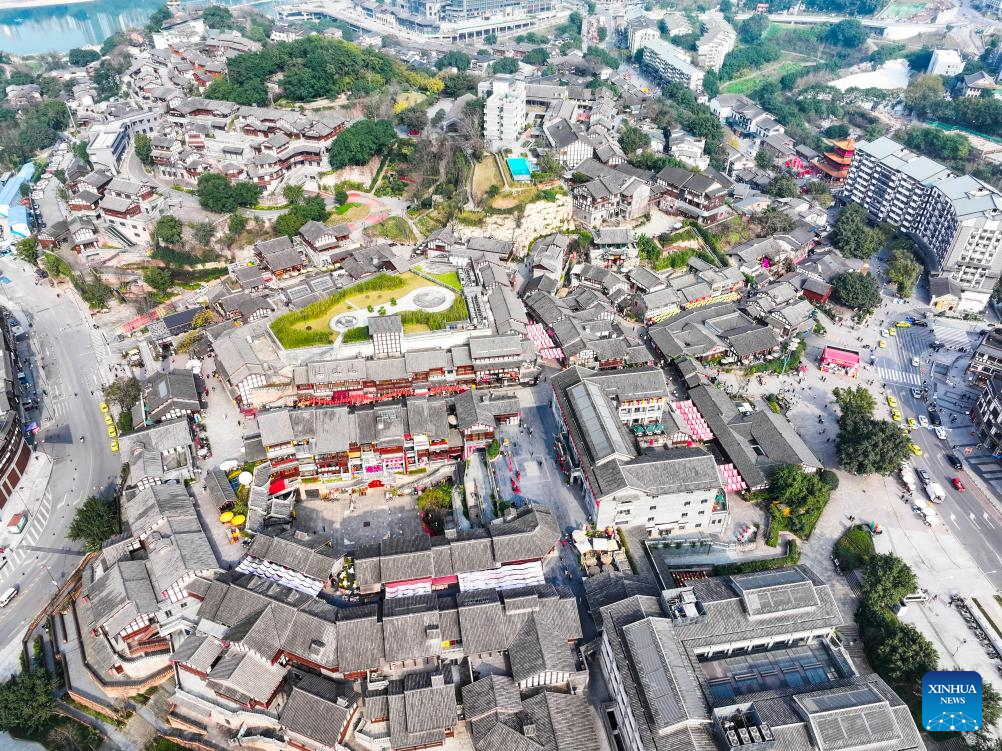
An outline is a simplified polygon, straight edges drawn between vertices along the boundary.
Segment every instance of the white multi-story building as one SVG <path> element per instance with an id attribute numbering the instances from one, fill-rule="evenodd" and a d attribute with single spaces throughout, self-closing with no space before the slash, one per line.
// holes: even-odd
<path id="1" fill-rule="evenodd" d="M 719 72 L 725 57 L 734 48 L 737 38 L 736 30 L 718 13 L 707 13 L 701 19 L 706 27 L 706 31 L 697 43 L 697 61 L 701 67 Z"/>
<path id="2" fill-rule="evenodd" d="M 648 40 L 642 47 L 643 52 L 642 67 L 662 84 L 673 82 L 677 82 L 696 92 L 701 92 L 702 86 L 704 71 L 692 64 L 688 53 L 681 49 L 659 38 Z"/>
<path id="3" fill-rule="evenodd" d="M 479 97 L 486 97 L 484 111 L 484 137 L 489 150 L 496 152 L 505 149 L 515 149 L 518 145 L 526 124 L 526 91 L 524 79 L 515 76 L 499 75 L 490 80 L 479 83 Z"/>
<path id="4" fill-rule="evenodd" d="M 958 51 L 950 49 L 943 50 L 934 50 L 933 52 L 926 72 L 931 75 L 954 76 L 958 75 L 964 71 L 964 62 Z"/>
<path id="5" fill-rule="evenodd" d="M 887 137 L 875 141 L 858 143 L 843 193 L 844 197 L 862 205 L 873 219 L 887 222 L 912 236 L 938 267 L 940 274 L 953 280 L 961 290 L 960 309 L 979 310 L 986 305 L 991 292 L 1002 271 L 1002 195 L 992 187 L 970 176 L 957 176 L 936 161 L 915 154 Z"/>

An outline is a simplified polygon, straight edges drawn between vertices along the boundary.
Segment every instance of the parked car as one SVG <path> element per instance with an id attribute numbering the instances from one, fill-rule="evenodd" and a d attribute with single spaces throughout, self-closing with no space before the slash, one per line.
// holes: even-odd
<path id="1" fill-rule="evenodd" d="M 960 470 L 963 467 L 961 459 L 956 455 L 951 453 L 945 455 L 946 460 L 950 465 L 950 466 L 956 470 Z"/>

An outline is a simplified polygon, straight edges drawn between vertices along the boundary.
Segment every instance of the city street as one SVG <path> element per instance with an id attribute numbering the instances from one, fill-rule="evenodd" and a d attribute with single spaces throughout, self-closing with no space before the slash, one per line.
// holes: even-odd
<path id="1" fill-rule="evenodd" d="M 17 584 L 21 595 L 0 612 L 0 677 L 17 669 L 22 632 L 56 588 L 77 565 L 82 554 L 78 544 L 65 541 L 65 534 L 77 506 L 90 494 L 110 494 L 118 475 L 120 456 L 109 450 L 107 433 L 98 405 L 101 400 L 101 387 L 107 379 L 110 354 L 102 332 L 93 328 L 91 317 L 74 293 L 51 287 L 45 282 L 37 284 L 33 272 L 23 263 L 9 258 L 2 271 L 11 283 L 0 285 L 0 299 L 28 330 L 33 359 L 31 380 L 37 384 L 41 407 L 41 430 L 37 436 L 37 451 L 46 454 L 52 462 L 51 478 L 45 491 L 31 493 L 35 506 L 27 509 L 30 518 L 22 536 L 7 535 L 6 524 L 12 514 L 26 509 L 12 507 L 13 500 L 2 510 L 3 534 L 7 547 L 6 562 L 0 571 L 0 590 Z"/>

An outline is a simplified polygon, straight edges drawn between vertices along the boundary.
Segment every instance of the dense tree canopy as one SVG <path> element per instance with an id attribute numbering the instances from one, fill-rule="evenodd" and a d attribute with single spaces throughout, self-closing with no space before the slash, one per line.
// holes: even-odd
<path id="1" fill-rule="evenodd" d="M 792 176 L 785 174 L 781 174 L 776 177 L 766 186 L 765 191 L 768 194 L 778 198 L 791 198 L 799 196 L 800 192 L 798 184 Z"/>
<path id="2" fill-rule="evenodd" d="M 203 10 L 202 19 L 206 26 L 212 29 L 221 30 L 237 28 L 232 13 L 229 8 L 216 5 L 210 5 Z"/>
<path id="3" fill-rule="evenodd" d="M 288 212 L 278 217 L 275 224 L 275 231 L 280 234 L 284 234 L 290 237 L 295 236 L 303 225 L 309 221 L 322 221 L 327 218 L 328 212 L 323 198 L 318 195 L 295 203 Z"/>
<path id="4" fill-rule="evenodd" d="M 114 506 L 97 496 L 89 496 L 77 510 L 66 535 L 69 539 L 83 543 L 85 548 L 89 552 L 100 551 L 105 541 L 118 532 L 118 517 Z"/>
<path id="5" fill-rule="evenodd" d="M 869 390 L 862 386 L 851 388 L 836 387 L 833 391 L 833 397 L 842 415 L 849 414 L 855 416 L 872 417 L 876 407 L 876 400 Z"/>
<path id="6" fill-rule="evenodd" d="M 912 150 L 936 160 L 964 160 L 970 156 L 970 143 L 967 138 L 958 133 L 949 134 L 937 128 L 918 126 L 905 129 L 895 134 L 895 139 Z"/>
<path id="7" fill-rule="evenodd" d="M 877 280 L 871 275 L 851 271 L 847 271 L 836 276 L 833 281 L 833 288 L 836 296 L 843 305 L 861 311 L 871 311 L 880 305 L 881 298 Z"/>
<path id="8" fill-rule="evenodd" d="M 133 142 L 136 155 L 144 165 L 149 166 L 152 164 L 152 149 L 150 137 L 146 134 L 142 133 L 137 133 Z"/>
<path id="9" fill-rule="evenodd" d="M 470 57 L 466 54 L 457 50 L 451 50 L 443 55 L 436 61 L 435 66 L 438 70 L 443 70 L 449 68 L 455 68 L 460 71 L 465 71 L 469 69 L 470 65 Z"/>
<path id="10" fill-rule="evenodd" d="M 167 269 L 159 267 L 149 267 L 143 270 L 143 279 L 146 284 L 158 293 L 163 294 L 169 291 L 172 285 L 172 278 L 170 273 Z"/>
<path id="11" fill-rule="evenodd" d="M 857 203 L 848 203 L 842 211 L 837 221 L 831 237 L 833 245 L 847 257 L 858 259 L 868 259 L 877 249 L 877 237 L 874 231 L 867 226 L 867 211 Z"/>
<path id="12" fill-rule="evenodd" d="M 217 173 L 205 173 L 199 177 L 196 191 L 201 207 L 209 211 L 224 213 L 230 213 L 241 207 L 250 207 L 256 204 L 263 190 L 261 186 L 245 181 L 230 183 L 226 177 Z"/>
<path id="13" fill-rule="evenodd" d="M 764 14 L 754 14 L 741 22 L 738 28 L 738 34 L 740 41 L 746 44 L 753 44 L 761 39 L 764 34 L 769 27 L 770 23 L 769 17 Z"/>
<path id="14" fill-rule="evenodd" d="M 76 48 L 69 51 L 68 56 L 68 64 L 73 67 L 83 67 L 100 59 L 101 53 L 91 49 Z"/>
<path id="15" fill-rule="evenodd" d="M 332 144 L 329 153 L 330 166 L 335 170 L 351 165 L 364 165 L 375 156 L 385 153 L 396 140 L 396 134 L 391 123 L 386 120 L 361 120 L 343 131 Z"/>
<path id="16" fill-rule="evenodd" d="M 503 57 L 492 63 L 493 72 L 499 74 L 513 74 L 518 72 L 519 68 L 519 63 L 515 58 L 509 57 Z"/>
<path id="17" fill-rule="evenodd" d="M 37 668 L 14 676 L 0 687 L 0 729 L 18 729 L 30 732 L 37 732 L 46 728 L 55 713 L 55 702 L 54 693 L 56 686 L 56 681 L 45 669 Z"/>
<path id="18" fill-rule="evenodd" d="M 168 245 L 176 245 L 182 240 L 183 226 L 181 221 L 173 215 L 168 214 L 159 218 L 155 226 L 155 236 L 161 242 Z"/>
<path id="19" fill-rule="evenodd" d="M 867 40 L 867 32 L 860 20 L 853 18 L 839 21 L 828 28 L 824 35 L 825 41 L 833 45 L 846 48 L 854 48 L 862 46 Z"/>
<path id="20" fill-rule="evenodd" d="M 885 420 L 877 420 L 872 417 L 873 410 L 872 397 L 868 400 L 861 392 L 862 386 L 854 390 L 837 389 L 836 400 L 840 409 L 839 432 L 836 438 L 836 451 L 838 459 L 843 469 L 854 474 L 867 474 L 876 473 L 888 475 L 899 469 L 901 464 L 909 455 L 909 439 L 902 434 L 896 424 Z"/>
<path id="21" fill-rule="evenodd" d="M 892 250 L 887 266 L 888 278 L 897 285 L 897 291 L 900 296 L 905 298 L 910 297 L 914 289 L 914 285 L 922 271 L 922 266 L 917 260 L 914 253 L 910 248 L 899 247 Z"/>
<path id="22" fill-rule="evenodd" d="M 618 138 L 618 142 L 623 151 L 627 155 L 631 155 L 650 146 L 651 140 L 649 136 L 643 130 L 632 124 L 628 123 L 623 126 Z"/>
<path id="23" fill-rule="evenodd" d="M 430 91 L 440 90 L 441 82 L 431 76 L 409 69 L 378 50 L 360 48 L 350 42 L 314 35 L 299 40 L 269 45 L 256 52 L 243 53 L 229 60 L 227 76 L 215 80 L 206 91 L 206 96 L 247 105 L 264 105 L 268 100 L 266 82 L 275 75 L 281 74 L 279 81 L 283 96 L 293 101 L 310 101 L 322 98 L 334 98 L 345 92 L 360 95 L 372 93 L 393 80 Z"/>
<path id="24" fill-rule="evenodd" d="M 524 62 L 529 65 L 540 66 L 545 65 L 549 60 L 549 54 L 545 48 L 537 47 L 525 54 L 523 58 Z"/>

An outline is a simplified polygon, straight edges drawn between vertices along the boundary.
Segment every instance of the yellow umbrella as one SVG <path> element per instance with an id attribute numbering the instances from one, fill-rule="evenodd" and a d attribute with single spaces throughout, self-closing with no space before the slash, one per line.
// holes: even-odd
<path id="1" fill-rule="evenodd" d="M 231 521 L 234 517 L 233 513 L 229 511 L 222 513 L 219 517 L 219 521 L 223 523 L 227 523 Z"/>
<path id="2" fill-rule="evenodd" d="M 246 521 L 246 517 L 241 514 L 232 517 L 231 522 L 234 526 L 238 526 L 242 524 Z"/>

